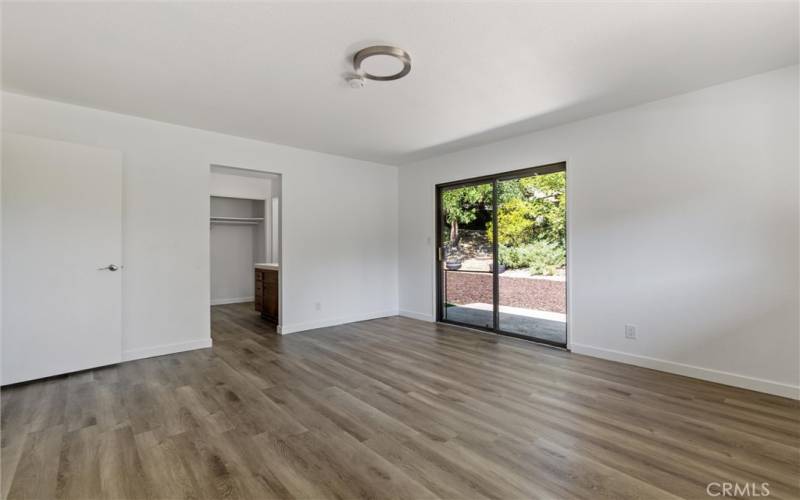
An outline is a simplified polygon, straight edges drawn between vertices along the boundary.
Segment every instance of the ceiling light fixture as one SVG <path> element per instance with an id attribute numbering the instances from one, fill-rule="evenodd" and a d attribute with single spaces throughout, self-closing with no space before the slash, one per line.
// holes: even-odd
<path id="1" fill-rule="evenodd" d="M 409 54 L 404 50 L 396 47 L 388 46 L 372 46 L 360 50 L 353 56 L 353 65 L 356 72 L 365 78 L 377 81 L 388 81 L 400 79 L 409 73 L 411 68 L 411 59 Z"/>

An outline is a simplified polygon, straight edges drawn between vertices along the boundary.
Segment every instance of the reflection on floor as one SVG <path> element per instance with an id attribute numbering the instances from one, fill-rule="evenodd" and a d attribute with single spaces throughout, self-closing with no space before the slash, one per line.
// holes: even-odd
<path id="1" fill-rule="evenodd" d="M 500 305 L 500 329 L 507 332 L 514 333 L 566 345 L 566 314 L 505 306 Z M 445 311 L 445 319 L 452 321 L 485 327 L 491 327 L 493 323 L 491 304 L 475 303 L 447 307 Z"/>

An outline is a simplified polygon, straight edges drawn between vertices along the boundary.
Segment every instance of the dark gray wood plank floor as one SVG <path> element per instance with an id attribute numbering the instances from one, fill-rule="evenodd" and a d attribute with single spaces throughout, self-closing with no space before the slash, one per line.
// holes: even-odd
<path id="1" fill-rule="evenodd" d="M 794 401 L 563 352 L 519 340 L 395 317 L 279 337 L 245 304 L 212 308 L 213 348 L 148 359 L 6 388 L 2 392 L 2 498 L 140 499 L 219 498 L 495 498 L 705 498 L 708 482 L 768 483 L 772 498 L 800 497 L 800 410 Z"/>

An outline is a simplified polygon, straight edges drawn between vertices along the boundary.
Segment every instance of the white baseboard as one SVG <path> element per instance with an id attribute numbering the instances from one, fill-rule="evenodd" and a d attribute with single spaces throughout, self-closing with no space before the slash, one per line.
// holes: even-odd
<path id="1" fill-rule="evenodd" d="M 401 316 L 419 320 L 429 322 L 434 322 L 435 318 L 431 314 L 421 313 L 413 311 L 407 310 L 401 310 L 397 313 Z"/>
<path id="2" fill-rule="evenodd" d="M 152 347 L 123 351 L 122 356 L 122 361 L 128 361 L 170 354 L 197 349 L 208 348 L 212 346 L 212 341 L 211 338 L 160 345 Z"/>
<path id="3" fill-rule="evenodd" d="M 308 322 L 285 325 L 280 325 L 278 332 L 283 335 L 293 333 L 309 330 L 368 320 L 392 316 L 397 316 L 398 310 L 390 310 L 384 311 L 347 316 Z"/>
<path id="4" fill-rule="evenodd" d="M 571 343 L 571 350 L 575 353 L 662 371 L 704 380 L 794 399 L 800 399 L 800 387 L 789 384 L 716 370 L 618 351 L 581 344 Z"/>
<path id="5" fill-rule="evenodd" d="M 212 299 L 210 302 L 211 306 L 239 303 L 253 302 L 255 299 L 254 295 L 249 297 L 244 297 L 225 299 Z"/>

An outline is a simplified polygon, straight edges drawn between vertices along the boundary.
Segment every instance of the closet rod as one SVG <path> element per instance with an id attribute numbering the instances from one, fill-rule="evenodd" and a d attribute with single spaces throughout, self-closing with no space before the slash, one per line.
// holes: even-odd
<path id="1" fill-rule="evenodd" d="M 218 217 L 212 216 L 209 221 L 212 223 L 242 224 L 257 224 L 263 221 L 265 219 L 262 217 L 254 218 L 232 217 Z"/>

